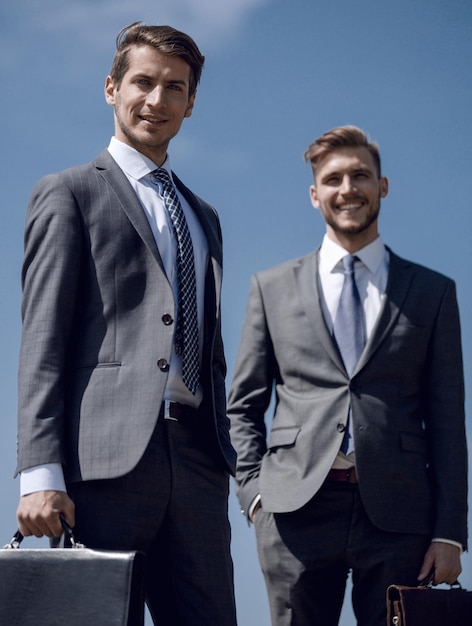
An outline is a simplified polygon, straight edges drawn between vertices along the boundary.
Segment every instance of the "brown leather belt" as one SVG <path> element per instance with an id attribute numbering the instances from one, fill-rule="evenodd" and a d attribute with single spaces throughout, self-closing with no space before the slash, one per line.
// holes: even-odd
<path id="1" fill-rule="evenodd" d="M 358 481 L 356 472 L 356 468 L 354 466 L 347 469 L 332 469 L 327 473 L 326 481 L 346 482 L 355 484 L 359 482 Z"/>
<path id="2" fill-rule="evenodd" d="M 178 422 L 184 425 L 187 424 L 194 423 L 197 415 L 197 410 L 189 406 L 174 402 L 163 402 L 162 405 L 160 415 L 164 420 Z"/>

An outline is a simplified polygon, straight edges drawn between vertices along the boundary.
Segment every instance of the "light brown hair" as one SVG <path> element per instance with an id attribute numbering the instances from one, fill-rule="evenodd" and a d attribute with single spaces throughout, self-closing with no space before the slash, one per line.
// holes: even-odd
<path id="1" fill-rule="evenodd" d="M 359 128 L 355 126 L 341 126 L 328 131 L 314 141 L 308 148 L 304 155 L 305 161 L 310 161 L 312 166 L 314 176 L 316 177 L 316 166 L 326 155 L 340 148 L 365 147 L 373 157 L 379 178 L 381 177 L 381 162 L 379 150 L 377 143 L 371 141 L 366 134 Z"/>

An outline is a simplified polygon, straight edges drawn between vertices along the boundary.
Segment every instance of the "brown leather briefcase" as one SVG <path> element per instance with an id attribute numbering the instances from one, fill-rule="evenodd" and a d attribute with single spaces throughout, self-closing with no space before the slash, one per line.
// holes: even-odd
<path id="1" fill-rule="evenodd" d="M 387 590 L 387 626 L 472 626 L 472 592 L 463 589 L 457 581 L 450 589 L 434 589 L 431 585 L 414 587 L 395 585 L 389 586 Z"/>

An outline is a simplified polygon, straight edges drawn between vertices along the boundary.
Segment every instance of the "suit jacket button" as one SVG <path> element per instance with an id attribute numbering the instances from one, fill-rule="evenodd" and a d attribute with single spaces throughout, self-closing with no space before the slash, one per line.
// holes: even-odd
<path id="1" fill-rule="evenodd" d="M 163 315 L 161 319 L 165 326 L 166 325 L 172 325 L 174 320 L 170 314 L 167 313 Z"/>
<path id="2" fill-rule="evenodd" d="M 166 372 L 169 370 L 169 364 L 167 360 L 163 358 L 162 358 L 157 361 L 157 365 L 161 371 Z"/>
<path id="3" fill-rule="evenodd" d="M 346 428 L 344 424 L 342 423 L 338 423 L 337 426 L 337 431 L 341 433 L 343 433 L 344 432 Z"/>

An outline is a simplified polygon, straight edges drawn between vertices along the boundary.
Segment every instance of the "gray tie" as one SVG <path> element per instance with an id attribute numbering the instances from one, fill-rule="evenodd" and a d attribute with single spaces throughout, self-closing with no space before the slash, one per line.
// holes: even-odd
<path id="1" fill-rule="evenodd" d="M 362 305 L 355 280 L 354 264 L 358 257 L 351 255 L 346 255 L 342 260 L 344 268 L 344 280 L 334 324 L 334 336 L 343 360 L 347 373 L 351 376 L 359 360 L 365 345 L 366 335 Z M 351 410 L 349 410 L 348 422 L 341 448 L 343 452 L 347 454 L 353 450 Z"/>
<path id="2" fill-rule="evenodd" d="M 159 168 L 151 173 L 161 185 L 161 195 L 170 216 L 177 243 L 177 271 L 179 302 L 179 309 L 175 339 L 176 354 L 182 354 L 182 375 L 184 383 L 194 396 L 199 386 L 199 339 L 196 297 L 196 282 L 193 249 L 192 242 L 187 222 L 178 197 L 167 171 L 163 168 Z"/>

